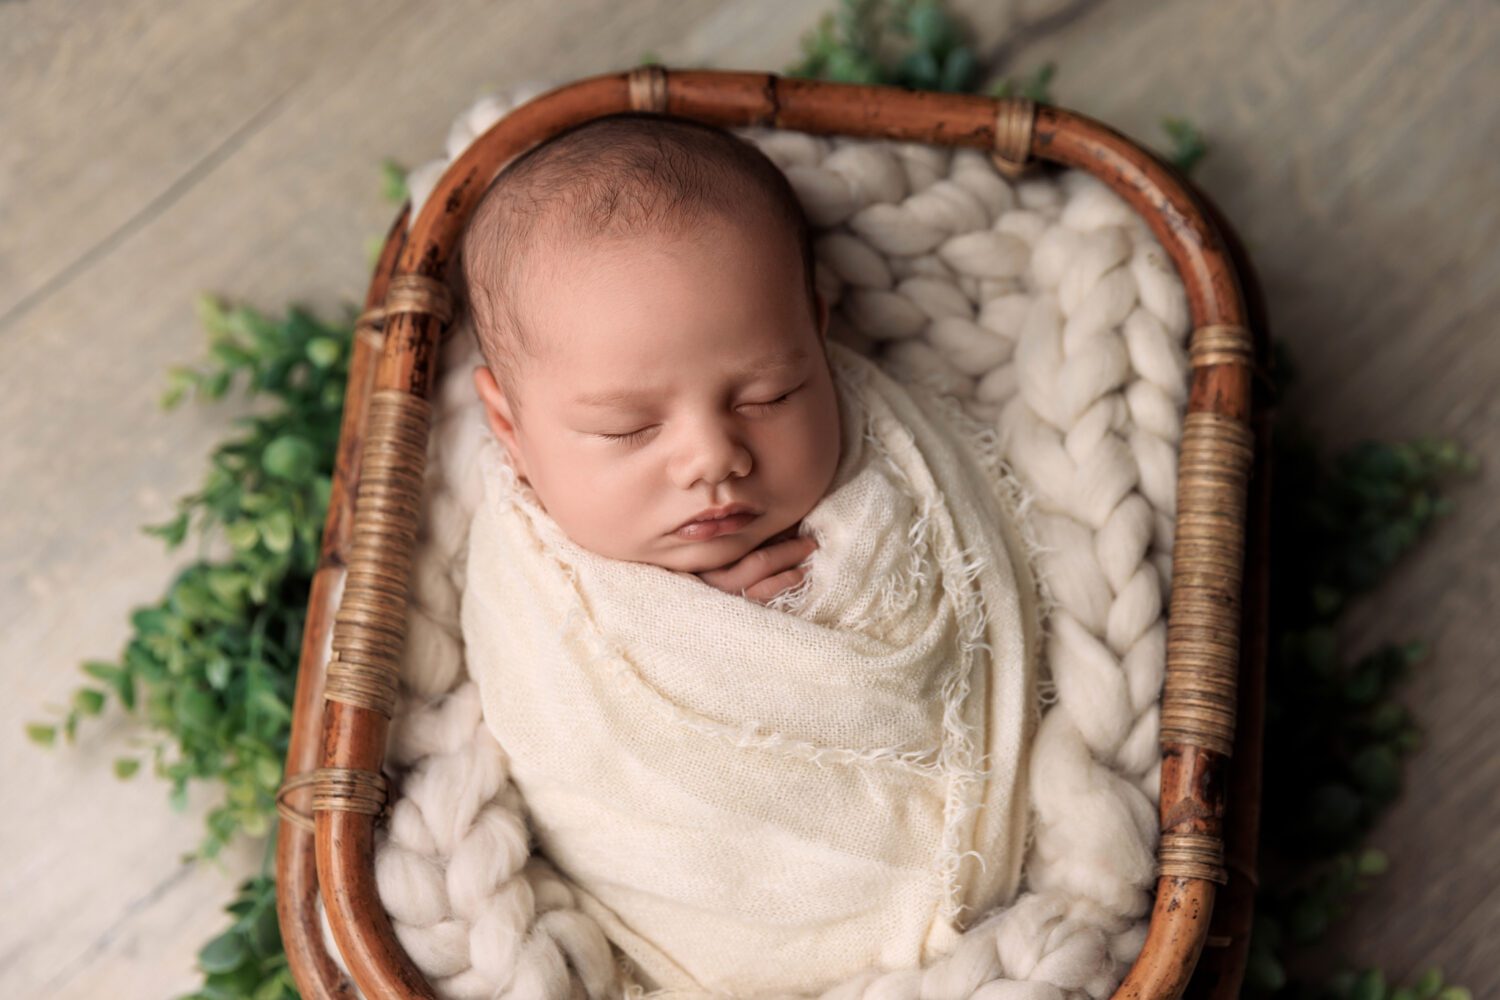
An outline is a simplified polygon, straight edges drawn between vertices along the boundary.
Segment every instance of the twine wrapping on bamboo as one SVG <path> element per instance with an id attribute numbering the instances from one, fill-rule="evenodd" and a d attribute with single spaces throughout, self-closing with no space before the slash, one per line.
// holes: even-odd
<path id="1" fill-rule="evenodd" d="M 402 391 L 386 389 L 373 393 L 369 403 L 368 436 L 362 459 L 360 483 L 344 595 L 336 616 L 325 698 L 368 709 L 391 718 L 396 696 L 398 665 L 405 637 L 407 589 L 421 496 L 431 406 L 425 399 Z"/>
<path id="2" fill-rule="evenodd" d="M 453 316 L 453 297 L 447 286 L 437 280 L 418 274 L 395 275 L 390 281 L 384 305 L 385 316 L 392 316 L 402 312 L 418 313 L 435 316 L 443 326 L 449 324 Z"/>
<path id="3" fill-rule="evenodd" d="M 1162 835 L 1159 850 L 1158 873 L 1160 877 L 1181 877 L 1205 879 L 1222 885 L 1227 883 L 1228 878 L 1224 863 L 1223 839 L 1215 835 L 1191 832 L 1167 832 Z"/>
<path id="4" fill-rule="evenodd" d="M 381 307 L 375 307 L 362 312 L 356 321 L 354 335 L 356 339 L 364 341 L 377 353 L 382 349 L 385 341 L 384 329 L 387 315 L 386 310 Z"/>
<path id="5" fill-rule="evenodd" d="M 329 767 L 316 769 L 312 807 L 313 811 L 345 811 L 377 816 L 383 812 L 388 798 L 388 785 L 382 774 L 365 770 Z"/>
<path id="6" fill-rule="evenodd" d="M 1173 560 L 1173 588 L 1169 613 L 1166 684 L 1163 692 L 1161 743 L 1182 743 L 1228 755 L 1232 749 L 1235 721 L 1246 488 L 1253 451 L 1252 433 L 1241 421 L 1212 412 L 1189 413 L 1184 421 L 1179 467 L 1177 532 Z M 1193 359 L 1212 358 L 1201 364 L 1222 364 L 1221 357 L 1240 357 L 1216 331 L 1213 347 L 1200 351 Z"/>
<path id="7" fill-rule="evenodd" d="M 1024 172 L 1032 161 L 1031 147 L 1037 104 L 1029 98 L 1011 98 L 999 101 L 996 112 L 994 145 L 991 154 L 992 161 L 1000 172 L 1008 177 L 1015 178 Z"/>
<path id="8" fill-rule="evenodd" d="M 636 68 L 630 72 L 628 79 L 629 100 L 632 110 L 662 113 L 667 110 L 668 95 L 667 82 L 667 71 L 659 65 L 649 65 Z"/>
<path id="9" fill-rule="evenodd" d="M 293 807 L 289 800 L 291 793 L 314 785 L 318 779 L 318 771 L 315 769 L 286 777 L 278 789 L 275 798 L 276 809 L 279 817 L 298 829 L 312 834 L 316 828 L 310 812 Z"/>
<path id="10" fill-rule="evenodd" d="M 1228 364 L 1253 365 L 1252 341 L 1248 329 L 1241 325 L 1211 324 L 1200 328 L 1194 332 L 1189 350 L 1190 362 L 1194 368 Z"/>
<path id="11" fill-rule="evenodd" d="M 376 816 L 383 815 L 390 798 L 388 783 L 382 774 L 368 771 L 342 768 L 318 768 L 288 777 L 284 780 L 275 797 L 278 815 L 293 826 L 308 833 L 316 831 L 312 813 L 319 811 L 347 811 Z M 305 811 L 292 806 L 288 800 L 291 793 L 308 788 L 313 788 L 311 810 Z"/>

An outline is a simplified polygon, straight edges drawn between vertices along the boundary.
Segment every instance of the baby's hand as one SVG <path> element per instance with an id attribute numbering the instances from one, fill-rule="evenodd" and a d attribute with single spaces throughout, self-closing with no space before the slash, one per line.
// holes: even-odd
<path id="1" fill-rule="evenodd" d="M 728 566 L 695 574 L 715 588 L 734 594 L 738 594 L 760 603 L 765 603 L 778 594 L 800 583 L 806 575 L 806 569 L 797 566 L 817 548 L 816 541 L 810 535 L 769 540 Z"/>

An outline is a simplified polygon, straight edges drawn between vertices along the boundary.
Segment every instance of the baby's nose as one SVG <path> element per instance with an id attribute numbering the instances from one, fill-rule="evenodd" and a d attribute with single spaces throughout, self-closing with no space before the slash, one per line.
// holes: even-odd
<path id="1" fill-rule="evenodd" d="M 714 486 L 730 478 L 742 478 L 748 475 L 753 466 L 753 459 L 749 451 L 735 435 L 719 432 L 700 437 L 689 445 L 689 453 L 682 465 L 678 478 L 682 488 L 690 488 L 701 482 Z"/>

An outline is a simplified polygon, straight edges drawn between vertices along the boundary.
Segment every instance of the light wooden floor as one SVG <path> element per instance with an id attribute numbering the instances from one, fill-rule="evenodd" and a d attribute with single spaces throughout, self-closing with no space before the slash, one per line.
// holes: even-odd
<path id="1" fill-rule="evenodd" d="M 0 4 L 0 426 L 9 427 L 0 455 L 0 758 L 8 816 L 0 826 L 0 996 L 45 998 L 162 998 L 193 986 L 192 952 L 219 928 L 232 877 L 257 859 L 249 850 L 224 872 L 183 868 L 177 856 L 198 838 L 197 820 L 169 814 L 159 782 L 115 783 L 108 764 L 129 726 L 117 718 L 88 729 L 79 748 L 43 754 L 24 742 L 20 724 L 73 689 L 79 659 L 113 655 L 123 641 L 128 609 L 159 594 L 172 564 L 137 525 L 162 518 L 175 497 L 194 488 L 233 408 L 163 415 L 154 408 L 166 366 L 199 356 L 193 297 L 206 289 L 276 310 L 293 299 L 329 311 L 364 294 L 364 241 L 389 223 L 376 165 L 388 155 L 412 166 L 439 150 L 451 115 L 484 90 L 538 77 L 560 81 L 632 64 L 649 49 L 671 65 L 782 69 L 825 5 L 794 0 L 508 2 L 56 0 Z M 1409 791 L 1376 837 L 1394 866 L 1330 953 L 1404 972 L 1438 961 L 1479 996 L 1500 995 L 1500 967 L 1489 950 L 1500 931 L 1500 670 L 1500 506 L 1493 503 L 1500 452 L 1500 7 L 1486 0 L 1415 4 L 1394 0 L 968 2 L 994 70 L 1017 74 L 1057 60 L 1056 100 L 1161 146 L 1160 117 L 1183 114 L 1204 127 L 1215 147 L 1198 176 L 1243 233 L 1268 287 L 1274 333 L 1290 342 L 1305 377 L 1299 408 L 1332 440 L 1450 434 L 1478 452 L 1488 471 L 1459 495 L 1459 512 L 1350 626 L 1351 643 L 1417 636 L 1433 639 L 1435 656 L 1408 691 L 1430 739 L 1411 767 Z"/>

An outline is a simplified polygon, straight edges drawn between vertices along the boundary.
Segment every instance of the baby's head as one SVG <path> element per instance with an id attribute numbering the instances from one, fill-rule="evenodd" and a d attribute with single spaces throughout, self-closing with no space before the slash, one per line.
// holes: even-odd
<path id="1" fill-rule="evenodd" d="M 811 244 L 806 220 L 786 177 L 754 146 L 720 129 L 684 119 L 632 113 L 595 119 L 569 129 L 514 160 L 485 193 L 463 237 L 461 257 L 466 294 L 486 364 L 474 373 L 490 426 L 549 514 L 576 544 L 606 556 L 694 573 L 727 565 L 799 521 L 827 492 L 840 458 L 839 410 L 825 348 L 828 309 L 813 287 Z M 745 513 L 691 528 L 678 528 L 711 510 L 732 505 Z"/>

